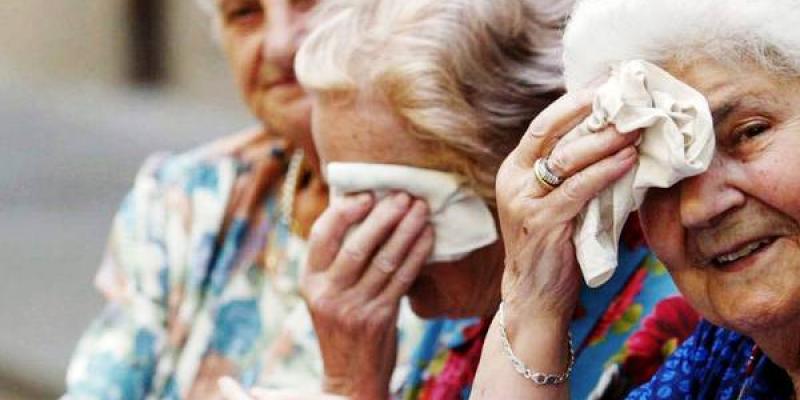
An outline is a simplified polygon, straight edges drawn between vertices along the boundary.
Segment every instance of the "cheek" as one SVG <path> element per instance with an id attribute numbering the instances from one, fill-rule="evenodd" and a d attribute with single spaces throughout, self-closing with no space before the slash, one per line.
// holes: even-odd
<path id="1" fill-rule="evenodd" d="M 800 191 L 800 176 L 795 172 L 800 170 L 800 157 L 793 157 L 782 152 L 774 152 L 774 153 L 746 166 L 748 172 L 746 181 L 742 184 L 750 187 L 749 192 L 763 202 L 768 205 L 787 215 L 796 221 L 800 221 L 800 196 L 796 196 Z M 799 147 L 787 147 L 793 151 Z M 794 146 L 800 146 L 800 143 L 795 143 Z"/>
<path id="2" fill-rule="evenodd" d="M 685 264 L 684 256 L 685 252 L 683 244 L 684 229 L 676 216 L 680 214 L 678 197 L 674 192 L 678 191 L 672 189 L 668 190 L 652 190 L 647 196 L 639 211 L 643 229 L 648 246 L 662 262 L 671 267 L 676 267 Z"/>
<path id="3" fill-rule="evenodd" d="M 260 57 L 259 52 L 261 47 L 259 41 L 252 37 L 239 33 L 229 33 L 225 39 L 225 52 L 235 79 L 243 94 L 247 97 L 251 96 L 253 91 L 257 87 L 255 79 L 257 76 L 256 72 L 259 67 L 259 63 Z"/>

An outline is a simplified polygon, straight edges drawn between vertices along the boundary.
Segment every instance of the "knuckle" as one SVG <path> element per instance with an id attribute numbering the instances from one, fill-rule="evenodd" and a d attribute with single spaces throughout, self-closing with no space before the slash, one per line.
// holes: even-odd
<path id="1" fill-rule="evenodd" d="M 344 259 L 348 262 L 357 263 L 361 263 L 365 261 L 367 257 L 367 253 L 363 249 L 357 248 L 350 246 L 346 246 L 342 248 L 342 255 Z"/>
<path id="2" fill-rule="evenodd" d="M 324 316 L 329 317 L 334 317 L 338 311 L 339 307 L 337 305 L 335 300 L 329 296 L 325 295 L 312 295 L 309 301 L 309 308 L 313 310 L 316 315 Z"/>
<path id="3" fill-rule="evenodd" d="M 580 200 L 583 186 L 585 185 L 586 177 L 584 173 L 580 173 L 575 175 L 568 180 L 564 182 L 562 186 L 563 190 L 563 194 L 568 201 L 575 201 Z"/>
<path id="4" fill-rule="evenodd" d="M 563 175 L 569 172 L 570 160 L 569 156 L 565 153 L 561 151 L 555 151 L 548 159 L 547 167 L 549 167 L 555 174 Z"/>
<path id="5" fill-rule="evenodd" d="M 384 255 L 379 255 L 374 258 L 372 262 L 373 266 L 382 272 L 389 273 L 395 270 L 397 267 L 395 260 L 388 256 Z"/>

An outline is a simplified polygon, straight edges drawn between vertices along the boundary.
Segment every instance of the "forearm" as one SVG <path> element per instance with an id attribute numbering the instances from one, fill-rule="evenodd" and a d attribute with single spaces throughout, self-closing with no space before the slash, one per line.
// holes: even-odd
<path id="1" fill-rule="evenodd" d="M 489 330 L 482 354 L 481 360 L 471 394 L 471 399 L 569 399 L 569 388 L 567 382 L 554 385 L 538 385 L 517 372 L 503 347 L 498 320 L 496 316 Z M 569 362 L 568 331 L 568 321 L 546 320 L 529 320 L 522 324 L 511 324 L 507 320 L 507 332 L 514 354 L 529 368 L 533 371 L 551 374 L 560 374 L 566 371 Z"/>

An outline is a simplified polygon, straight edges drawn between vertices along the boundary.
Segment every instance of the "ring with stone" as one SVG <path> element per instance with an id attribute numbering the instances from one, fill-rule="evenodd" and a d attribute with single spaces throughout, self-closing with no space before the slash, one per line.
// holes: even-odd
<path id="1" fill-rule="evenodd" d="M 546 187 L 551 190 L 555 189 L 563 182 L 563 178 L 560 177 L 553 173 L 547 165 L 547 157 L 543 158 L 540 158 L 535 161 L 534 168 L 534 173 L 538 181 Z"/>

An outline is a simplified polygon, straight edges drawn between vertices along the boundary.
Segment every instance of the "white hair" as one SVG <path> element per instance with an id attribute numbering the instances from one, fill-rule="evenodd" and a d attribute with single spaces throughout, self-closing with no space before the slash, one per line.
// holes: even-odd
<path id="1" fill-rule="evenodd" d="M 377 93 L 387 100 L 392 113 L 402 120 L 412 135 L 434 145 L 442 159 L 451 164 L 454 170 L 467 176 L 479 193 L 492 198 L 495 173 L 503 159 L 518 141 L 532 118 L 560 94 L 563 87 L 561 76 L 561 28 L 573 2 L 566 0 L 329 0 L 321 3 L 318 16 L 322 21 L 306 40 L 298 52 L 295 68 L 298 79 L 310 92 L 354 94 L 360 92 Z"/>
<path id="2" fill-rule="evenodd" d="M 583 86 L 607 72 L 610 66 L 623 60 L 642 59 L 658 64 L 669 62 L 686 63 L 704 55 L 725 64 L 735 65 L 744 61 L 754 62 L 772 72 L 784 74 L 800 74 L 800 0 L 579 0 L 567 26 L 564 38 L 564 64 L 566 85 L 569 90 Z"/>

